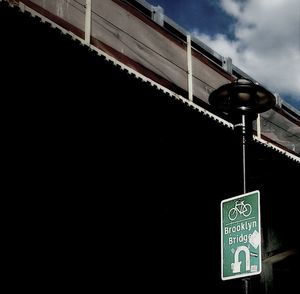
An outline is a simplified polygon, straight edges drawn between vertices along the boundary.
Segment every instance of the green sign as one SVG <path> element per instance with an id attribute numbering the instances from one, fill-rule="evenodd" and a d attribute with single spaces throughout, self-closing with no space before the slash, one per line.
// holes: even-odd
<path id="1" fill-rule="evenodd" d="M 261 270 L 261 239 L 260 216 L 260 191 L 254 191 L 249 193 L 226 199 L 221 202 L 221 264 L 222 280 L 226 280 L 260 274 Z"/>

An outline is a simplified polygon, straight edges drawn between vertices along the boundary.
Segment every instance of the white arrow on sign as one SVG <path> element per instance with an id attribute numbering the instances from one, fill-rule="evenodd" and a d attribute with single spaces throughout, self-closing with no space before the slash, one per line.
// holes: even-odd
<path id="1" fill-rule="evenodd" d="M 243 251 L 245 252 L 246 260 L 246 270 L 249 271 L 250 269 L 250 253 L 249 249 L 245 246 L 239 246 L 236 250 L 234 256 L 234 263 L 231 263 L 231 268 L 233 273 L 240 273 L 241 261 L 239 261 L 239 254 L 242 250 Z"/>

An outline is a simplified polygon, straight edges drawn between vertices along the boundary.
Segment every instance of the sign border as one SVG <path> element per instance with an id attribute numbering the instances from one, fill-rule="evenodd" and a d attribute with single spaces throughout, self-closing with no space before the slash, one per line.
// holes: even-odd
<path id="1" fill-rule="evenodd" d="M 259 248 L 259 265 L 260 263 L 259 271 L 254 273 L 246 273 L 233 275 L 228 277 L 224 277 L 223 272 L 223 266 L 224 262 L 223 257 L 223 203 L 226 202 L 236 199 L 237 199 L 250 195 L 257 193 L 258 195 L 258 215 L 259 231 L 262 241 L 261 228 L 261 221 L 260 200 L 260 191 L 258 190 L 253 190 L 255 191 L 248 192 L 240 195 L 225 199 L 222 200 L 220 204 L 221 216 L 221 267 L 221 277 L 223 281 L 233 279 L 252 276 L 255 275 L 261 274 L 262 270 L 262 260 L 261 247 L 262 242 L 260 243 Z"/>

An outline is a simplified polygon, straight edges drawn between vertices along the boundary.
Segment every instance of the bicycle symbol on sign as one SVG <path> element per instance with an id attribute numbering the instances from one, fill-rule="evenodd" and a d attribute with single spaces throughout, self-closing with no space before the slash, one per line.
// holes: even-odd
<path id="1" fill-rule="evenodd" d="M 238 216 L 239 215 L 243 215 L 244 217 L 248 217 L 251 213 L 252 212 L 252 208 L 250 204 L 244 204 L 244 200 L 240 201 L 239 200 L 235 201 L 235 206 L 230 209 L 228 213 L 228 218 L 232 221 L 234 221 Z"/>

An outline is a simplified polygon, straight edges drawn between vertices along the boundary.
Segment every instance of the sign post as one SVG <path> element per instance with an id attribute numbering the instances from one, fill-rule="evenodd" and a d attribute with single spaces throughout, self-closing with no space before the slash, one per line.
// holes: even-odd
<path id="1" fill-rule="evenodd" d="M 261 243 L 259 191 L 255 191 L 250 193 L 246 193 L 246 135 L 247 131 L 253 131 L 250 124 L 256 118 L 258 113 L 264 112 L 270 109 L 276 105 L 276 97 L 270 92 L 259 84 L 247 79 L 238 79 L 233 82 L 221 86 L 209 94 L 209 103 L 219 111 L 229 114 L 234 122 L 241 116 L 242 122 L 234 125 L 234 127 L 242 127 L 243 167 L 243 190 L 244 194 L 221 202 L 221 220 L 222 232 L 221 237 L 222 247 L 221 251 L 222 259 L 222 280 L 244 277 L 245 290 L 245 294 L 248 294 L 249 284 L 249 276 L 261 273 Z"/>
<path id="2" fill-rule="evenodd" d="M 257 189 L 256 191 L 250 192 L 221 201 L 221 266 L 222 280 L 226 280 L 256 275 L 261 273 L 261 235 L 260 212 L 260 193 Z"/>

